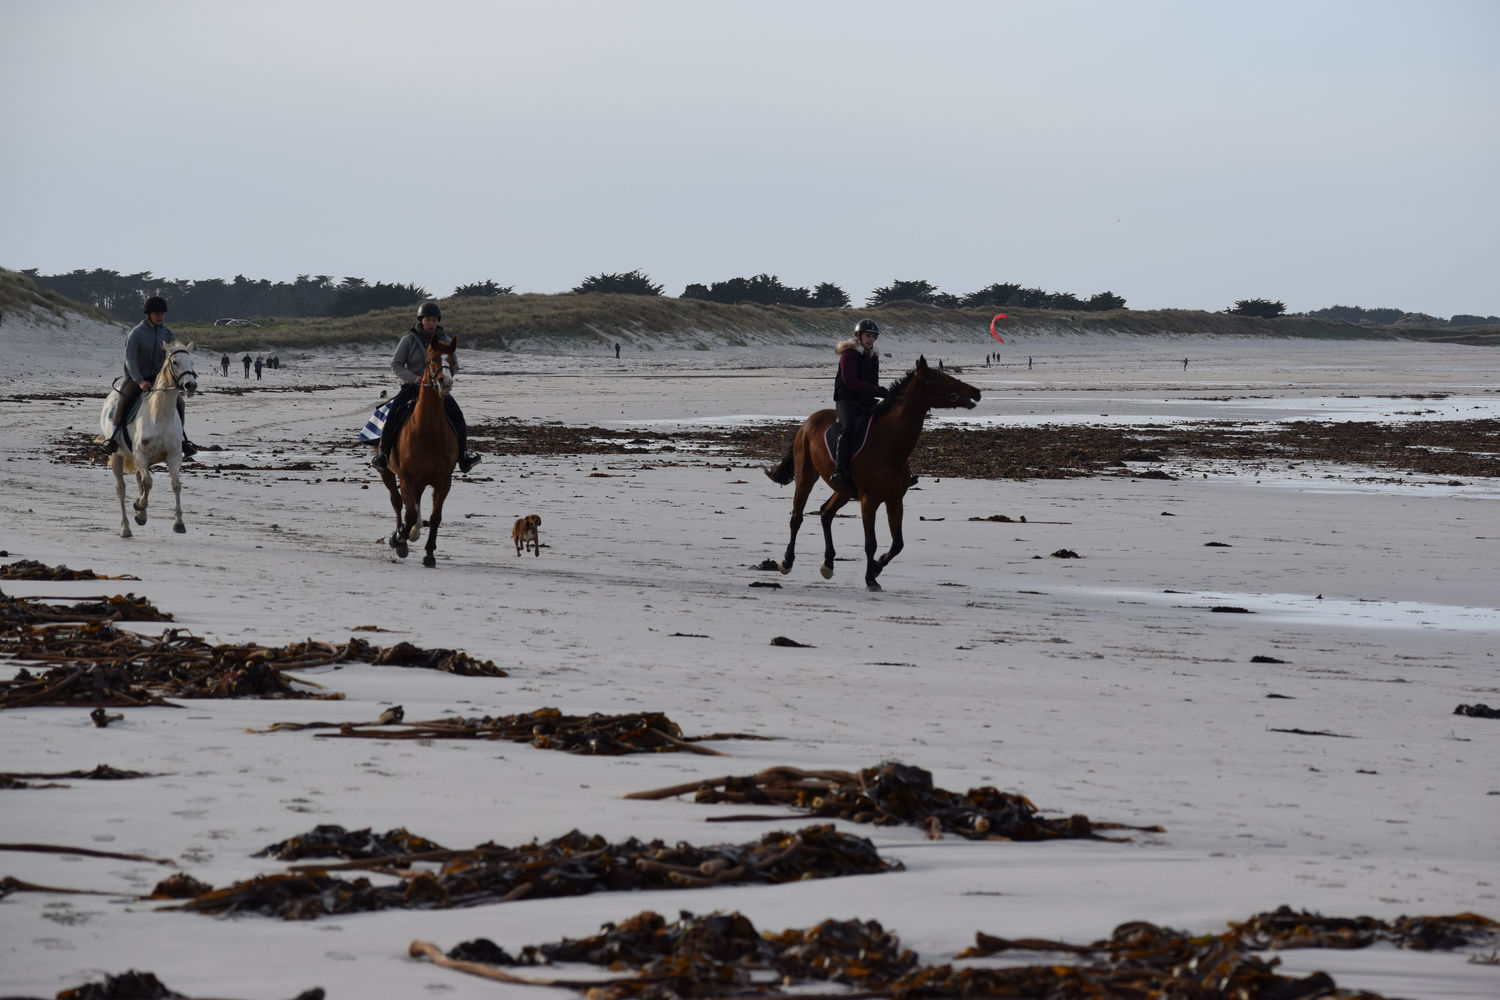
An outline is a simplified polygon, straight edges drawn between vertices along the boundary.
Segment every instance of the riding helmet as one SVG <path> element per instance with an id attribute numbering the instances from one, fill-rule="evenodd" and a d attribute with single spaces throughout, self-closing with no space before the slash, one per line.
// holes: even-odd
<path id="1" fill-rule="evenodd" d="M 168 307 L 165 299 L 160 296 L 153 295 L 145 300 L 143 312 L 149 314 L 156 312 L 164 313 L 168 311 Z"/>
<path id="2" fill-rule="evenodd" d="M 425 317 L 430 316 L 441 319 L 441 311 L 437 302 L 429 300 L 424 302 L 420 307 L 417 314 L 419 320 Z"/>
<path id="3" fill-rule="evenodd" d="M 878 336 L 880 332 L 878 326 L 873 320 L 867 319 L 861 319 L 856 325 L 854 332 L 856 336 L 865 332 L 869 332 Z"/>

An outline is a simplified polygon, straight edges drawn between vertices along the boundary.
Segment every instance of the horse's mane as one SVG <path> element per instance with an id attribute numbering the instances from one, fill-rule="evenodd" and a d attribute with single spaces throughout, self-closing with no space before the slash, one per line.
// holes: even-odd
<path id="1" fill-rule="evenodd" d="M 913 368 L 906 373 L 889 387 L 889 395 L 879 401 L 873 411 L 873 416 L 878 417 L 886 413 L 897 405 L 916 374 L 917 370 Z"/>

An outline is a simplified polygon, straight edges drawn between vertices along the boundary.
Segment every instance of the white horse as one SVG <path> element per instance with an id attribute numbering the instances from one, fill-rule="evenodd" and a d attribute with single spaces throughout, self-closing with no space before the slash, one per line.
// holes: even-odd
<path id="1" fill-rule="evenodd" d="M 146 525 L 148 496 L 152 485 L 151 465 L 164 462 L 168 469 L 175 501 L 173 531 L 185 534 L 180 493 L 180 472 L 184 431 L 177 407 L 178 394 L 193 396 L 197 390 L 197 378 L 191 353 L 193 344 L 183 347 L 173 342 L 168 344 L 169 353 L 151 388 L 141 393 L 138 411 L 126 424 L 130 438 L 129 449 L 122 443 L 110 457 L 108 464 L 113 473 L 121 510 L 121 537 L 130 538 L 132 534 L 126 514 L 124 472 L 135 473 L 139 497 L 133 502 L 137 525 Z M 100 418 L 100 440 L 107 442 L 113 432 L 115 411 L 120 399 L 119 389 L 112 389 L 103 406 Z"/>

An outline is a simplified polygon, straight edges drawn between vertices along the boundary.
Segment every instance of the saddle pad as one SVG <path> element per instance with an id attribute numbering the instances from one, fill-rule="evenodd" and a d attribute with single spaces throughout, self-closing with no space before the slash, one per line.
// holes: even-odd
<path id="1" fill-rule="evenodd" d="M 867 416 L 862 419 L 863 427 L 856 431 L 855 446 L 850 458 L 851 462 L 862 450 L 867 440 L 873 420 Z M 829 425 L 822 438 L 825 448 L 832 461 L 834 456 L 834 447 L 837 443 L 835 432 L 839 426 L 836 420 Z"/>

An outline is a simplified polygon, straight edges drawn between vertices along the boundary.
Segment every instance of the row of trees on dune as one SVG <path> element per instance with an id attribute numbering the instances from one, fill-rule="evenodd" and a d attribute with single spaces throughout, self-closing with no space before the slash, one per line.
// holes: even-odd
<path id="1" fill-rule="evenodd" d="M 168 298 L 173 318 L 179 322 L 205 322 L 227 317 L 345 317 L 388 308 L 412 306 L 434 295 L 415 283 L 370 282 L 356 276 L 300 275 L 291 283 L 249 278 L 181 280 L 154 277 L 150 272 L 127 274 L 100 268 L 44 276 L 35 269 L 22 270 L 38 287 L 93 306 L 124 321 L 135 321 L 146 297 L 159 294 Z M 1082 297 L 1070 292 L 1052 292 L 1015 283 L 994 283 L 964 295 L 947 294 L 927 280 L 898 280 L 873 290 L 864 302 L 867 308 L 905 302 L 945 309 L 1019 309 L 1097 311 L 1126 309 L 1126 299 L 1109 290 Z M 843 309 L 852 305 L 849 295 L 837 284 L 825 281 L 810 288 L 787 286 L 776 275 L 764 274 L 686 286 L 680 299 L 721 303 Z M 1461 326 L 1500 323 L 1500 317 L 1459 314 L 1447 320 L 1401 310 L 1334 306 L 1304 315 L 1370 325 L 1412 324 Z M 640 269 L 590 275 L 568 291 L 572 294 L 612 294 L 662 296 L 665 288 Z M 1236 315 L 1272 318 L 1287 315 L 1282 301 L 1259 298 L 1238 300 L 1224 312 Z M 457 286 L 448 297 L 492 298 L 516 294 L 514 286 L 486 280 Z"/>

